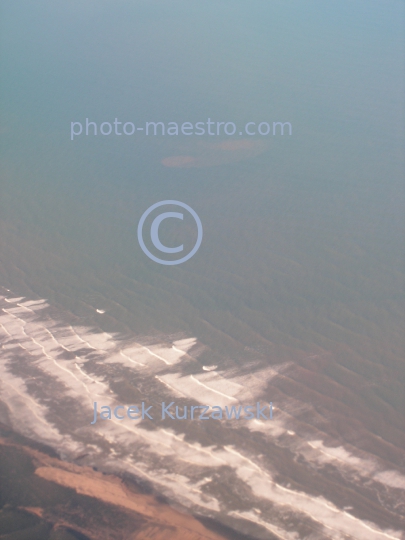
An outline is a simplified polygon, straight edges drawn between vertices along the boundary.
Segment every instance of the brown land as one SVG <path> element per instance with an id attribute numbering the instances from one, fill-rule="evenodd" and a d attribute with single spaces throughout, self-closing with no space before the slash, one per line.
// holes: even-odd
<path id="1" fill-rule="evenodd" d="M 120 478 L 95 471 L 89 467 L 83 467 L 51 457 L 37 450 L 0 438 L 0 444 L 22 450 L 31 457 L 35 467 L 35 475 L 45 480 L 73 490 L 78 494 L 93 498 L 109 505 L 113 505 L 134 515 L 137 521 L 142 517 L 144 522 L 141 527 L 128 537 L 128 540 L 223 540 L 225 538 L 207 529 L 196 519 L 190 515 L 184 514 L 157 500 L 154 496 L 135 492 L 128 488 Z M 45 512 L 42 508 L 25 507 L 25 510 L 42 517 Z M 92 531 L 86 530 L 86 534 L 99 540 L 99 536 L 93 536 Z M 60 525 L 66 525 L 65 520 L 61 520 Z"/>

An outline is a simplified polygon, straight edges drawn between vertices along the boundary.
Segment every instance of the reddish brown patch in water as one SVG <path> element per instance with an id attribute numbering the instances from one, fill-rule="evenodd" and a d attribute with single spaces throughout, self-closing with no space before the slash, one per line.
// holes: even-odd
<path id="1" fill-rule="evenodd" d="M 206 167 L 226 164 L 236 162 L 256 156 L 268 148 L 268 141 L 242 139 L 240 140 L 204 141 L 191 142 L 177 148 L 181 155 L 175 155 L 162 159 L 161 163 L 167 167 L 187 168 L 198 167 Z"/>
<path id="2" fill-rule="evenodd" d="M 179 155 L 181 156 L 172 156 L 165 158 L 162 160 L 162 164 L 168 167 L 190 167 L 194 166 L 197 160 L 194 157 L 190 156 L 183 156 Z"/>
<path id="3" fill-rule="evenodd" d="M 238 140 L 222 141 L 215 146 L 219 149 L 224 150 L 229 150 L 233 151 L 240 150 L 246 150 L 254 148 L 256 146 L 254 141 L 250 140 L 242 139 L 244 140 Z"/>

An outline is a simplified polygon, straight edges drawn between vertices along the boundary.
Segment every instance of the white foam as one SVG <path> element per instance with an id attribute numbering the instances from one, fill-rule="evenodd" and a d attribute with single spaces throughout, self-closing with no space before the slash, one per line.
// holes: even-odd
<path id="1" fill-rule="evenodd" d="M 266 520 L 261 519 L 251 512 L 231 511 L 229 515 L 245 519 L 252 522 L 257 524 L 271 532 L 274 535 L 281 540 L 300 540 L 298 533 L 293 532 L 289 532 L 284 529 L 273 524 L 268 523 Z"/>
<path id="2" fill-rule="evenodd" d="M 202 383 L 193 375 L 183 376 L 180 374 L 169 373 L 169 374 L 160 375 L 160 379 L 165 383 L 187 397 L 202 404 L 210 404 L 222 406 L 228 405 L 229 403 L 237 400 L 231 396 L 226 395 Z"/>
<path id="3" fill-rule="evenodd" d="M 187 441 L 183 433 L 151 426 L 147 429 L 141 420 L 122 419 L 100 420 L 92 427 L 94 401 L 112 408 L 119 404 L 117 397 L 109 388 L 108 379 L 94 374 L 98 365 L 110 364 L 107 368 L 122 377 L 123 371 L 119 364 L 129 367 L 148 381 L 164 385 L 166 394 L 190 398 L 193 402 L 223 406 L 233 402 L 253 403 L 272 378 L 281 377 L 287 363 L 241 376 L 237 372 L 217 371 L 217 366 L 203 366 L 203 373 L 184 375 L 178 372 L 187 361 L 194 371 L 198 366 L 187 353 L 196 343 L 195 338 L 179 340 L 171 344 L 142 345 L 136 342 L 123 344 L 115 336 L 80 326 L 74 328 L 41 318 L 35 311 L 42 301 L 30 303 L 19 298 L 13 303 L 9 298 L 0 316 L 0 326 L 3 341 L 0 362 L 2 376 L 0 394 L 9 407 L 13 425 L 22 432 L 67 451 L 84 451 L 83 444 L 75 440 L 76 435 L 84 435 L 96 444 L 86 446 L 92 456 L 98 454 L 107 461 L 114 472 L 118 467 L 131 468 L 168 491 L 179 501 L 217 511 L 221 509 L 217 499 L 204 493 L 203 486 L 218 474 L 214 472 L 225 465 L 263 502 L 263 512 L 234 512 L 235 516 L 257 523 L 282 539 L 296 540 L 298 532 L 284 530 L 277 520 L 271 520 L 264 509 L 270 505 L 275 515 L 284 515 L 287 508 L 297 519 L 301 513 L 321 525 L 325 538 L 342 539 L 346 534 L 359 540 L 400 539 L 398 531 L 382 531 L 374 524 L 359 520 L 348 512 L 349 508 L 341 510 L 324 498 L 307 494 L 276 483 L 272 472 L 261 461 L 240 448 L 228 445 L 223 448 Z M 278 444 L 278 437 L 293 452 L 321 465 L 326 462 L 357 471 L 391 488 L 404 489 L 404 479 L 398 471 L 382 469 L 379 462 L 360 457 L 343 447 L 326 447 L 321 440 L 305 441 L 292 415 L 296 411 L 311 410 L 309 406 L 291 398 L 285 405 L 285 411 L 274 405 L 275 419 L 265 422 L 255 419 L 244 423 L 251 431 L 260 431 Z M 22 379 L 11 373 L 10 366 L 18 349 L 45 377 L 58 382 L 61 397 L 72 397 L 82 405 L 81 411 L 88 420 L 84 425 L 73 422 L 70 435 L 62 435 L 48 419 L 50 410 L 46 399 L 39 400 Z M 74 352 L 74 358 L 61 360 L 68 357 L 67 351 Z M 179 421 L 176 430 L 183 429 Z"/>
<path id="4" fill-rule="evenodd" d="M 321 440 L 315 441 L 308 441 L 308 445 L 318 453 L 311 457 L 312 459 L 322 463 L 326 462 L 344 466 L 350 468 L 365 478 L 372 479 L 387 486 L 399 489 L 405 489 L 405 476 L 398 471 L 392 470 L 382 470 L 383 465 L 378 462 L 377 458 L 363 458 L 355 455 L 347 450 L 343 446 L 331 447 L 326 447 Z M 307 460 L 311 458 L 307 456 Z"/>

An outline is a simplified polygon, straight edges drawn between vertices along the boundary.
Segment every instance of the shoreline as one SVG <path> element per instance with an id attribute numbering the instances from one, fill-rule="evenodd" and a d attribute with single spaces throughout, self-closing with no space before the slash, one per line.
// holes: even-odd
<path id="1" fill-rule="evenodd" d="M 9 450 L 15 455 L 21 453 L 30 461 L 33 468 L 33 475 L 39 479 L 74 491 L 77 495 L 89 498 L 92 505 L 100 504 L 109 506 L 114 511 L 122 512 L 139 524 L 140 517 L 142 521 L 139 531 L 135 530 L 131 539 L 140 539 L 147 538 L 150 531 L 156 529 L 156 538 L 166 538 L 170 540 L 225 540 L 226 537 L 213 532 L 208 529 L 197 519 L 190 514 L 183 513 L 166 503 L 162 502 L 162 498 L 151 494 L 142 493 L 138 486 L 128 486 L 128 482 L 116 475 L 99 472 L 88 466 L 82 466 L 59 459 L 27 445 L 18 443 L 13 441 L 14 430 L 0 429 L 0 449 Z M 19 510 L 24 510 L 53 523 L 53 527 L 69 526 L 92 539 L 103 540 L 108 537 L 92 528 L 80 527 L 70 521 L 62 512 L 59 516 L 50 508 L 38 506 L 17 506 Z M 124 533 L 120 538 L 128 538 Z"/>

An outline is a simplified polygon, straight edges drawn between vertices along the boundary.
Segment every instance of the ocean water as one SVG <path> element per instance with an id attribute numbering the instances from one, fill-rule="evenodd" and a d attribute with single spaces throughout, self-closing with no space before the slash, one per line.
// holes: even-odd
<path id="1" fill-rule="evenodd" d="M 255 537 L 305 538 L 335 538 L 400 538 L 405 527 L 404 474 L 404 256 L 404 4 L 398 1 L 216 2 L 104 2 L 2 2 L 2 163 L 0 193 L 0 268 L 2 341 L 0 399 L 7 404 L 9 420 L 17 431 L 55 447 L 66 460 L 89 451 L 88 463 L 121 473 L 135 464 L 131 441 L 144 441 L 151 457 L 133 475 L 146 478 L 171 499 Z M 128 434 L 106 425 L 104 435 L 91 432 L 91 401 L 104 384 L 101 399 L 107 403 L 129 403 L 142 395 L 158 404 L 162 397 L 177 397 L 183 404 L 218 399 L 228 403 L 272 400 L 276 412 L 273 424 L 203 428 L 195 424 L 153 425 Z M 160 265 L 146 257 L 137 240 L 138 220 L 152 204 L 167 200 L 181 201 L 196 211 L 204 227 L 201 247 L 190 260 L 177 266 Z M 71 123 L 98 123 L 120 121 L 143 127 L 146 122 L 234 122 L 236 134 L 202 135 L 146 135 L 145 130 L 129 135 L 71 135 Z M 195 223 L 190 216 L 161 225 L 160 238 L 164 245 L 192 247 L 196 239 Z M 246 122 L 290 122 L 293 134 L 247 135 Z M 58 400 L 81 409 L 66 432 Z M 22 423 L 28 397 L 38 405 L 36 428 Z M 208 448 L 198 453 L 198 472 L 189 473 L 190 448 L 184 442 Z M 329 501 L 342 520 L 341 530 L 319 501 Z M 116 452 L 123 461 L 116 471 L 107 457 Z M 219 483 L 225 484 L 231 495 L 215 495 Z M 202 479 L 207 477 L 206 500 L 200 492 Z M 29 377 L 41 378 L 41 384 L 27 382 Z M 147 429 L 156 437 L 146 444 Z M 170 454 L 170 468 L 161 465 Z"/>

